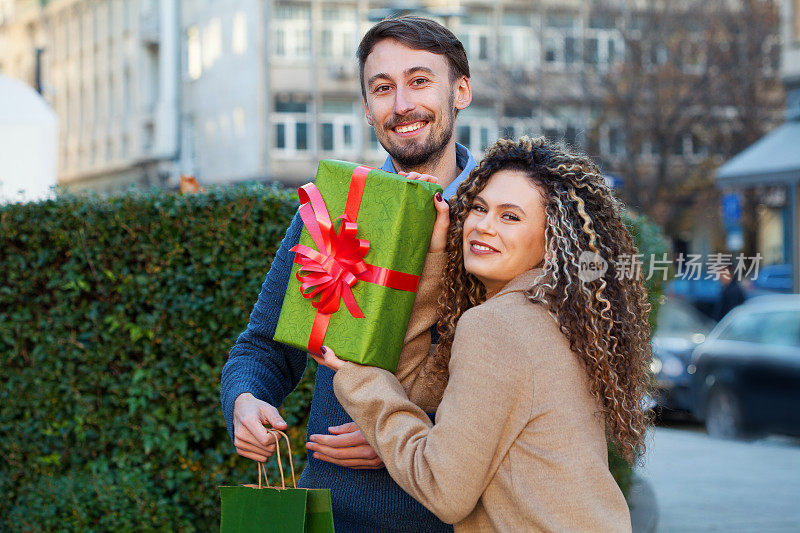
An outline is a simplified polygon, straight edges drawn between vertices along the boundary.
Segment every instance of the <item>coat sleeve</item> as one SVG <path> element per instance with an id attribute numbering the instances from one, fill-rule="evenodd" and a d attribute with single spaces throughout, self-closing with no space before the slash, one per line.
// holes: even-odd
<path id="1" fill-rule="evenodd" d="M 298 243 L 302 227 L 302 220 L 298 213 L 294 217 L 272 263 L 250 317 L 245 331 L 239 335 L 222 370 L 220 395 L 223 413 L 230 436 L 233 441 L 233 408 L 235 400 L 241 394 L 247 392 L 277 408 L 299 382 L 306 368 L 307 356 L 305 352 L 274 341 L 273 338 L 291 272 L 294 253 L 289 250 Z"/>
<path id="2" fill-rule="evenodd" d="M 446 253 L 427 253 L 418 289 L 410 317 L 397 369 L 395 375 L 403 386 L 410 400 L 428 412 L 436 412 L 444 387 L 443 383 L 431 383 L 425 376 L 425 366 L 431 347 L 431 328 L 436 322 L 438 299 L 441 289 L 442 272 L 446 263 Z"/>
<path id="3" fill-rule="evenodd" d="M 409 401 L 394 375 L 379 368 L 367 367 L 347 362 L 334 377 L 334 390 L 339 400 L 384 462 L 391 476 L 402 488 L 445 522 L 456 524 L 470 514 L 497 470 L 502 459 L 528 419 L 533 395 L 532 372 L 522 362 L 524 357 L 505 358 L 506 353 L 520 353 L 520 347 L 513 344 L 520 337 L 474 308 L 463 315 L 457 327 L 449 368 L 450 378 L 433 425 L 421 409 Z"/>

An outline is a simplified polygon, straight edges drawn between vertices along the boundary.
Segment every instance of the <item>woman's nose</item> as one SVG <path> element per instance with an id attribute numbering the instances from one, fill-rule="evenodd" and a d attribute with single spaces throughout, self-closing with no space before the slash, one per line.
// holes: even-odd
<path id="1" fill-rule="evenodd" d="M 493 223 L 492 222 L 491 217 L 487 214 L 477 221 L 476 228 L 480 233 L 485 233 L 492 234 L 495 232 Z"/>

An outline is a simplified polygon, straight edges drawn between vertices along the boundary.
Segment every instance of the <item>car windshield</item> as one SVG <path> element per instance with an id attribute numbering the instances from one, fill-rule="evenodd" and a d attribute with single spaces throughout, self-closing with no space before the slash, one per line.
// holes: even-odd
<path id="1" fill-rule="evenodd" d="M 733 319 L 720 333 L 718 339 L 725 340 L 740 341 L 782 346 L 800 347 L 800 310 L 783 310 L 752 312 L 739 312 Z"/>

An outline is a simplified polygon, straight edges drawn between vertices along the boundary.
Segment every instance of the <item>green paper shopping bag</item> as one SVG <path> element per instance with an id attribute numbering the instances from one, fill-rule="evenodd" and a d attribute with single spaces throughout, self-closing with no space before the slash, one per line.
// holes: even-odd
<path id="1" fill-rule="evenodd" d="M 288 437 L 281 431 L 271 429 L 267 431 L 276 439 L 276 455 L 281 477 L 281 487 L 269 487 L 266 481 L 266 469 L 262 463 L 258 463 L 258 485 L 226 486 L 220 487 L 221 504 L 221 533 L 247 533 L 254 532 L 330 533 L 334 531 L 330 489 L 309 489 L 297 488 Z M 281 435 L 286 440 L 289 457 L 293 488 L 286 488 L 280 453 L 279 439 Z M 262 486 L 262 468 L 265 482 Z"/>

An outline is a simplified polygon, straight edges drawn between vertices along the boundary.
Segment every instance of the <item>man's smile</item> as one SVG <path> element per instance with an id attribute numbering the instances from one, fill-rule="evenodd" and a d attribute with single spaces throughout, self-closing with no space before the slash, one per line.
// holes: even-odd
<path id="1" fill-rule="evenodd" d="M 409 136 L 413 134 L 421 129 L 428 124 L 426 121 L 415 121 L 415 122 L 404 124 L 399 125 L 392 129 L 394 132 L 402 136 Z"/>

